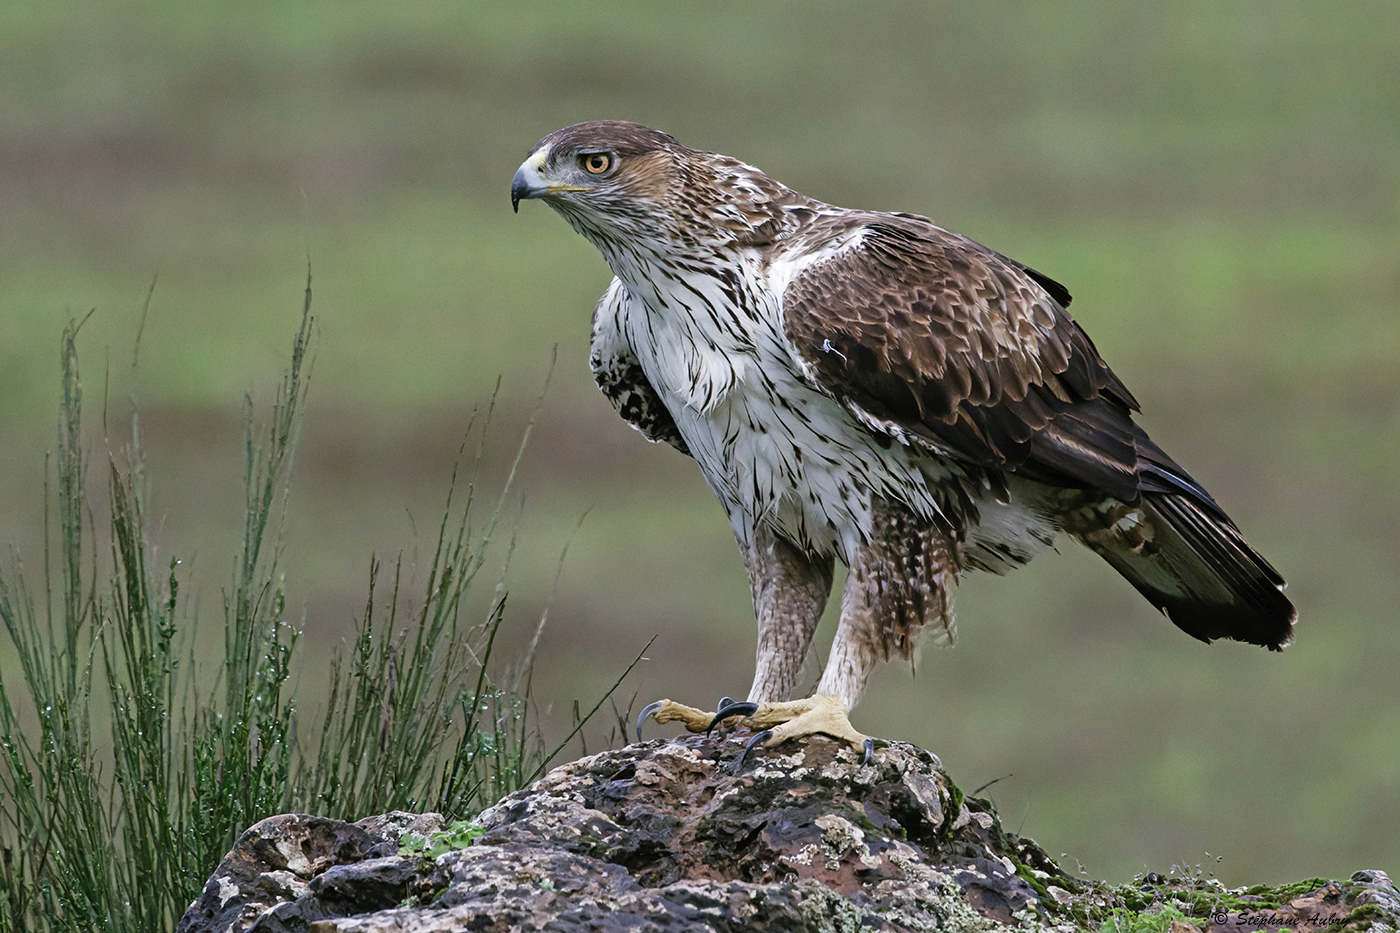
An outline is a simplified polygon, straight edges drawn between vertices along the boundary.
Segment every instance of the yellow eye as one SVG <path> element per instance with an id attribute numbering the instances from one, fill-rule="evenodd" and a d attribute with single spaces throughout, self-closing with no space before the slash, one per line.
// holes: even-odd
<path id="1" fill-rule="evenodd" d="M 583 156 L 584 166 L 588 172 L 595 175 L 604 173 L 611 167 L 612 161 L 611 157 L 607 154 L 603 153 L 594 153 Z"/>

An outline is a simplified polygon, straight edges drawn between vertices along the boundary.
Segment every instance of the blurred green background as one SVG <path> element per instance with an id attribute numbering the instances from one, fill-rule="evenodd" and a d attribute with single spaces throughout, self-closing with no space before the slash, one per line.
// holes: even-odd
<path id="1" fill-rule="evenodd" d="M 240 529 L 242 393 L 268 402 L 296 325 L 308 255 L 315 274 L 318 351 L 287 527 L 284 566 L 314 660 L 347 636 L 364 597 L 369 554 L 429 553 L 449 475 L 470 416 L 502 377 L 491 469 L 500 474 L 558 350 L 558 363 L 525 463 L 508 625 L 519 653 L 554 590 L 533 685 L 551 736 L 566 731 L 574 698 L 589 706 L 653 633 L 661 635 L 623 693 L 704 702 L 748 690 L 754 632 L 746 579 L 726 523 L 690 461 L 629 431 L 593 387 L 586 365 L 589 312 L 610 276 L 595 250 L 540 204 L 509 212 L 510 177 L 535 140 L 564 124 L 603 117 L 647 122 L 694 146 L 737 155 L 803 192 L 841 205 L 920 212 L 1066 282 L 1079 320 L 1144 405 L 1147 430 L 1204 483 L 1287 578 L 1301 617 L 1296 644 L 1281 656 L 1234 644 L 1201 645 L 1178 632 L 1098 559 L 1072 542 L 1008 578 L 972 577 L 959 592 L 960 644 L 881 675 L 854 716 L 857 728 L 933 749 L 967 791 L 987 782 L 1007 824 L 1099 878 L 1198 863 L 1230 885 L 1400 868 L 1400 473 L 1400 7 L 1393 3 L 797 3 L 127 2 L 0 5 L 0 540 L 40 565 L 44 458 L 54 434 L 59 334 L 66 319 L 96 307 L 82 339 L 95 456 L 104 388 L 115 447 L 131 398 L 139 403 L 159 541 L 185 560 L 213 624 Z M 133 377 L 132 349 L 151 276 L 159 276 Z"/>

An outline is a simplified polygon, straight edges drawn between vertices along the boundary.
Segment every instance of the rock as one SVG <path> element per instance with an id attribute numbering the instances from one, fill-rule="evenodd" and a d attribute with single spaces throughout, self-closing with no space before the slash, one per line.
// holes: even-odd
<path id="1" fill-rule="evenodd" d="M 310 920 L 348 915 L 394 906 L 404 899 L 417 877 L 416 864 L 398 856 L 400 837 L 407 832 L 430 833 L 443 829 L 440 815 L 395 812 L 352 823 L 299 814 L 280 815 L 260 821 L 242 834 L 177 926 L 177 933 L 189 931 L 306 930 Z"/>
<path id="2" fill-rule="evenodd" d="M 755 752 L 737 777 L 727 769 L 743 739 L 693 736 L 643 743 L 572 762 L 480 814 L 476 844 L 429 859 L 398 854 L 399 836 L 442 830 L 441 816 L 394 813 L 351 824 L 298 815 L 266 819 L 243 834 L 178 926 L 179 933 L 243 931 L 354 931 L 871 930 L 1073 930 L 1097 927 L 1113 911 L 1154 912 L 1169 904 L 1188 916 L 1171 929 L 1226 931 L 1285 916 L 1341 930 L 1400 926 L 1400 895 L 1382 872 L 1360 872 L 1349 881 L 1230 892 L 1211 881 L 1114 886 L 1077 881 L 1064 873 L 1035 843 L 1005 832 L 987 801 L 964 798 L 932 754 L 905 743 L 888 743 L 866 765 L 844 744 L 818 736 Z"/>

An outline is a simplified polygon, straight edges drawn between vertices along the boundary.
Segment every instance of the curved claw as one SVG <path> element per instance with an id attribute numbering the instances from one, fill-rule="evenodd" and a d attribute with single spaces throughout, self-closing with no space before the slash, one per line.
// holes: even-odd
<path id="1" fill-rule="evenodd" d="M 861 762 L 862 767 L 867 764 L 872 760 L 874 752 L 874 738 L 867 737 L 864 741 L 863 745 L 864 749 L 864 753 Z"/>
<path id="2" fill-rule="evenodd" d="M 735 775 L 740 773 L 747 755 L 755 747 L 763 743 L 773 735 L 772 730 L 765 730 L 756 734 L 746 743 L 744 748 L 728 767 L 731 773 Z"/>
<path id="3" fill-rule="evenodd" d="M 641 742 L 642 736 L 642 725 L 644 721 L 648 719 L 655 713 L 662 708 L 663 704 L 660 700 L 650 704 L 641 711 L 638 717 L 636 725 L 636 730 L 637 740 Z"/>
<path id="4" fill-rule="evenodd" d="M 736 701 L 732 698 L 728 696 L 722 696 L 714 708 L 717 710 L 721 710 L 733 705 Z M 715 726 L 720 720 L 716 718 L 710 722 L 705 731 L 707 736 L 712 731 Z"/>
<path id="5" fill-rule="evenodd" d="M 722 706 L 716 713 L 706 729 L 707 735 L 719 723 L 732 716 L 750 716 L 758 710 L 759 704 L 746 701 L 737 703 L 731 702 Z"/>

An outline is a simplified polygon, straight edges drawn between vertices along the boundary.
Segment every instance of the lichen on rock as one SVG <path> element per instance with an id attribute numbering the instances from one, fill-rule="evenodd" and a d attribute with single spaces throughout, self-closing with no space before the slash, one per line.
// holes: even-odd
<path id="1" fill-rule="evenodd" d="M 739 776 L 727 768 L 743 742 L 736 738 L 690 736 L 641 743 L 567 764 L 480 814 L 482 833 L 472 845 L 428 859 L 399 854 L 399 837 L 443 830 L 438 815 L 390 814 L 351 824 L 300 816 L 274 817 L 247 830 L 178 926 L 179 933 L 242 931 L 613 930 L 1073 930 L 1097 927 L 1113 908 L 1151 910 L 1158 899 L 1139 885 L 1129 906 L 1122 890 L 1069 878 L 1036 844 L 1005 831 L 988 803 L 963 797 L 932 754 L 906 743 L 883 744 L 867 764 L 840 742 L 817 736 L 757 752 Z M 1400 900 L 1382 872 L 1300 894 L 1299 904 L 1313 897 L 1312 916 L 1344 904 L 1353 929 L 1400 920 Z M 1199 907 L 1198 930 L 1239 929 L 1238 919 L 1219 901 Z"/>

